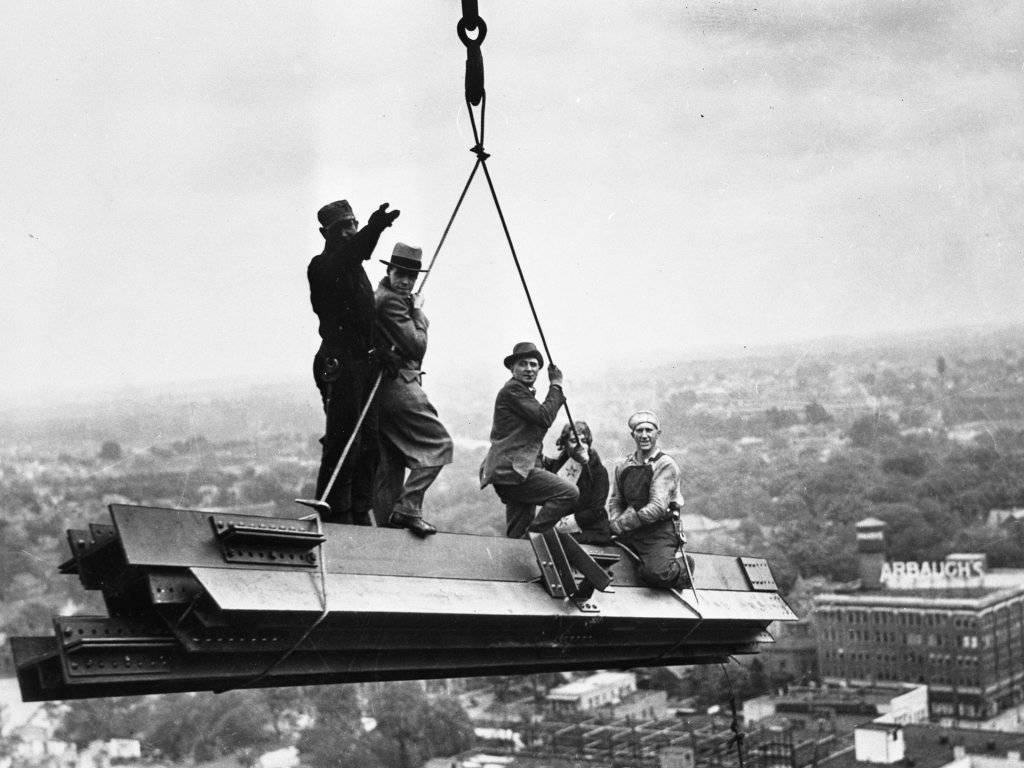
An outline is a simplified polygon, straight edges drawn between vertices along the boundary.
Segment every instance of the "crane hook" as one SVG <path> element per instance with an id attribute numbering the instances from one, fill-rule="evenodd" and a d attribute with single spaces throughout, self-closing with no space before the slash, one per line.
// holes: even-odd
<path id="1" fill-rule="evenodd" d="M 473 106 L 478 106 L 483 98 L 484 94 L 484 69 L 482 55 L 480 47 L 487 34 L 487 25 L 475 12 L 476 3 L 471 0 L 463 1 L 464 16 L 457 22 L 457 33 L 460 40 L 466 47 L 467 51 L 465 74 L 465 99 Z M 470 38 L 467 33 L 471 31 L 477 31 L 476 38 Z M 467 6 L 473 6 L 469 9 L 473 12 L 472 16 L 466 15 Z"/>

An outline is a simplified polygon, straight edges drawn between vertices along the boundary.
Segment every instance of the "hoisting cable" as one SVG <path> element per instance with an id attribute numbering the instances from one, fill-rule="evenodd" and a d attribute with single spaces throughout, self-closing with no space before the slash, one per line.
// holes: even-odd
<path id="1" fill-rule="evenodd" d="M 554 361 L 534 303 L 486 162 L 490 155 L 484 149 L 485 118 L 486 112 L 486 92 L 484 88 L 483 62 L 480 47 L 487 33 L 486 23 L 479 17 L 476 0 L 462 0 L 463 16 L 457 24 L 457 34 L 467 50 L 465 82 L 465 98 L 475 142 L 471 150 L 477 157 L 476 165 L 482 167 L 496 210 L 533 318 L 549 363 L 554 366 Z M 563 404 L 576 444 L 582 443 L 566 399 Z M 480 125 L 478 130 L 473 108 L 479 105 Z M 467 32 L 479 28 L 477 38 L 469 38 Z"/>
<path id="2" fill-rule="evenodd" d="M 744 768 L 744 740 L 746 735 L 740 728 L 737 710 L 736 698 L 732 683 L 725 664 L 720 665 L 729 687 L 731 716 L 730 729 L 733 734 L 727 742 L 726 747 L 735 744 L 737 752 L 737 756 L 738 768 Z M 733 657 L 729 657 L 731 661 L 736 661 Z"/>
<path id="3" fill-rule="evenodd" d="M 479 159 L 474 165 L 472 170 L 465 184 L 454 209 L 450 217 L 438 244 L 429 263 L 419 287 L 414 294 L 418 295 L 423 291 L 425 284 L 433 269 L 434 264 L 443 245 L 448 235 L 455 218 L 464 200 L 476 172 L 480 165 Z"/>
<path id="4" fill-rule="evenodd" d="M 383 370 L 377 376 L 361 412 L 329 480 L 319 498 L 315 500 L 309 499 L 296 499 L 295 501 L 316 510 L 321 515 L 325 512 L 331 512 L 326 500 L 340 472 L 342 466 L 363 423 L 382 380 Z M 470 186 L 481 163 L 479 158 L 470 173 L 439 241 L 434 251 L 422 280 L 414 295 L 419 296 L 423 291 L 427 280 L 433 268 L 440 251 L 444 244 L 456 217 L 463 203 Z"/>

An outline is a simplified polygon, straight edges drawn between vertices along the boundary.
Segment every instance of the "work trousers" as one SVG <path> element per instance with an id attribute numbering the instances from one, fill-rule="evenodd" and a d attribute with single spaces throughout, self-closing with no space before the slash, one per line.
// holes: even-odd
<path id="1" fill-rule="evenodd" d="M 422 508 L 425 492 L 438 476 L 443 466 L 409 468 L 407 476 L 404 454 L 384 439 L 380 446 L 380 457 L 374 485 L 374 516 L 379 527 L 388 527 L 391 512 L 399 512 L 412 517 L 422 517 Z"/>
<path id="2" fill-rule="evenodd" d="M 691 586 L 680 557 L 681 547 L 675 520 L 663 520 L 620 534 L 620 540 L 640 557 L 639 576 L 646 585 L 658 588 L 684 589 Z"/>
<path id="3" fill-rule="evenodd" d="M 541 532 L 554 527 L 561 518 L 571 513 L 574 505 L 580 495 L 575 484 L 551 472 L 538 468 L 532 468 L 526 478 L 520 483 L 514 485 L 494 483 L 494 487 L 499 497 L 506 504 L 506 536 L 510 538 L 526 538 L 528 531 Z M 536 505 L 543 505 L 537 513 Z"/>
<path id="4" fill-rule="evenodd" d="M 325 435 L 321 438 L 322 453 L 316 488 L 316 496 L 320 499 L 342 454 L 343 449 L 356 424 L 372 385 L 370 363 L 345 363 L 345 371 L 332 380 L 324 380 L 321 354 L 314 361 L 314 377 L 321 396 L 326 417 Z M 324 522 L 371 525 L 369 513 L 373 500 L 374 476 L 378 461 L 378 410 L 372 404 L 326 500 L 331 512 L 323 517 Z"/>

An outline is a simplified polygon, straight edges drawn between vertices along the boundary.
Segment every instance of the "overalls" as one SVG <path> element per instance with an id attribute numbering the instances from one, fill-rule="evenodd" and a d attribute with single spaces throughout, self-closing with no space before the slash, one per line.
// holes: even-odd
<path id="1" fill-rule="evenodd" d="M 671 518 L 644 525 L 634 530 L 623 532 L 618 539 L 637 554 L 640 560 L 639 576 L 650 587 L 681 589 L 690 587 L 689 579 L 679 557 L 681 553 L 679 534 L 676 521 Z M 653 476 L 653 466 L 646 464 L 625 466 L 618 475 L 619 491 L 629 507 L 640 509 L 650 501 L 650 493 Z"/>

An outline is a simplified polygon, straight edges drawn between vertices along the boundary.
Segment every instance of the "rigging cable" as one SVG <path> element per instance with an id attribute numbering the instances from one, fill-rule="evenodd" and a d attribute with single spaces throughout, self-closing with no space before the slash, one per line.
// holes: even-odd
<path id="1" fill-rule="evenodd" d="M 457 34 L 467 51 L 465 78 L 465 98 L 475 143 L 471 150 L 477 157 L 474 173 L 478 165 L 482 169 L 522 286 L 544 350 L 550 365 L 555 364 L 516 250 L 486 162 L 490 155 L 484 149 L 486 106 L 486 96 L 482 55 L 480 47 L 487 34 L 487 25 L 479 15 L 476 0 L 462 0 L 463 16 L 457 24 Z M 563 404 L 576 444 L 582 443 L 566 399 Z M 473 109 L 479 105 L 480 120 L 479 131 Z M 478 30 L 476 38 L 470 38 L 467 31 Z"/>
<path id="2" fill-rule="evenodd" d="M 463 16 L 457 24 L 457 33 L 467 50 L 465 77 L 465 98 L 475 142 L 471 150 L 477 157 L 415 295 L 421 294 L 478 169 L 482 168 L 535 323 L 550 364 L 554 364 L 553 359 L 503 213 L 486 161 L 490 155 L 484 150 L 486 99 L 482 53 L 480 47 L 487 34 L 486 22 L 479 16 L 476 0 L 462 0 Z M 316 513 L 301 519 L 316 519 L 318 533 L 322 532 L 321 510 L 327 506 L 326 499 L 352 446 L 380 386 L 384 370 L 378 374 L 355 425 L 321 497 L 317 500 L 295 500 L 314 509 Z M 294 644 L 242 687 L 248 687 L 262 679 L 294 652 L 323 621 L 329 614 L 324 546 L 321 542 L 319 564 L 321 588 L 318 592 L 322 612 Z M 563 406 L 578 445 L 581 441 L 566 400 Z M 473 110 L 474 105 L 480 107 L 479 130 Z M 471 38 L 468 33 L 474 31 L 477 37 Z"/>
<path id="3" fill-rule="evenodd" d="M 744 768 L 744 740 L 746 735 L 740 728 L 737 710 L 736 698 L 731 679 L 729 675 L 725 663 L 719 664 L 725 677 L 729 688 L 731 716 L 730 729 L 733 734 L 727 742 L 726 747 L 735 744 L 737 753 L 738 768 Z M 729 659 L 738 664 L 735 658 L 730 656 Z"/>

